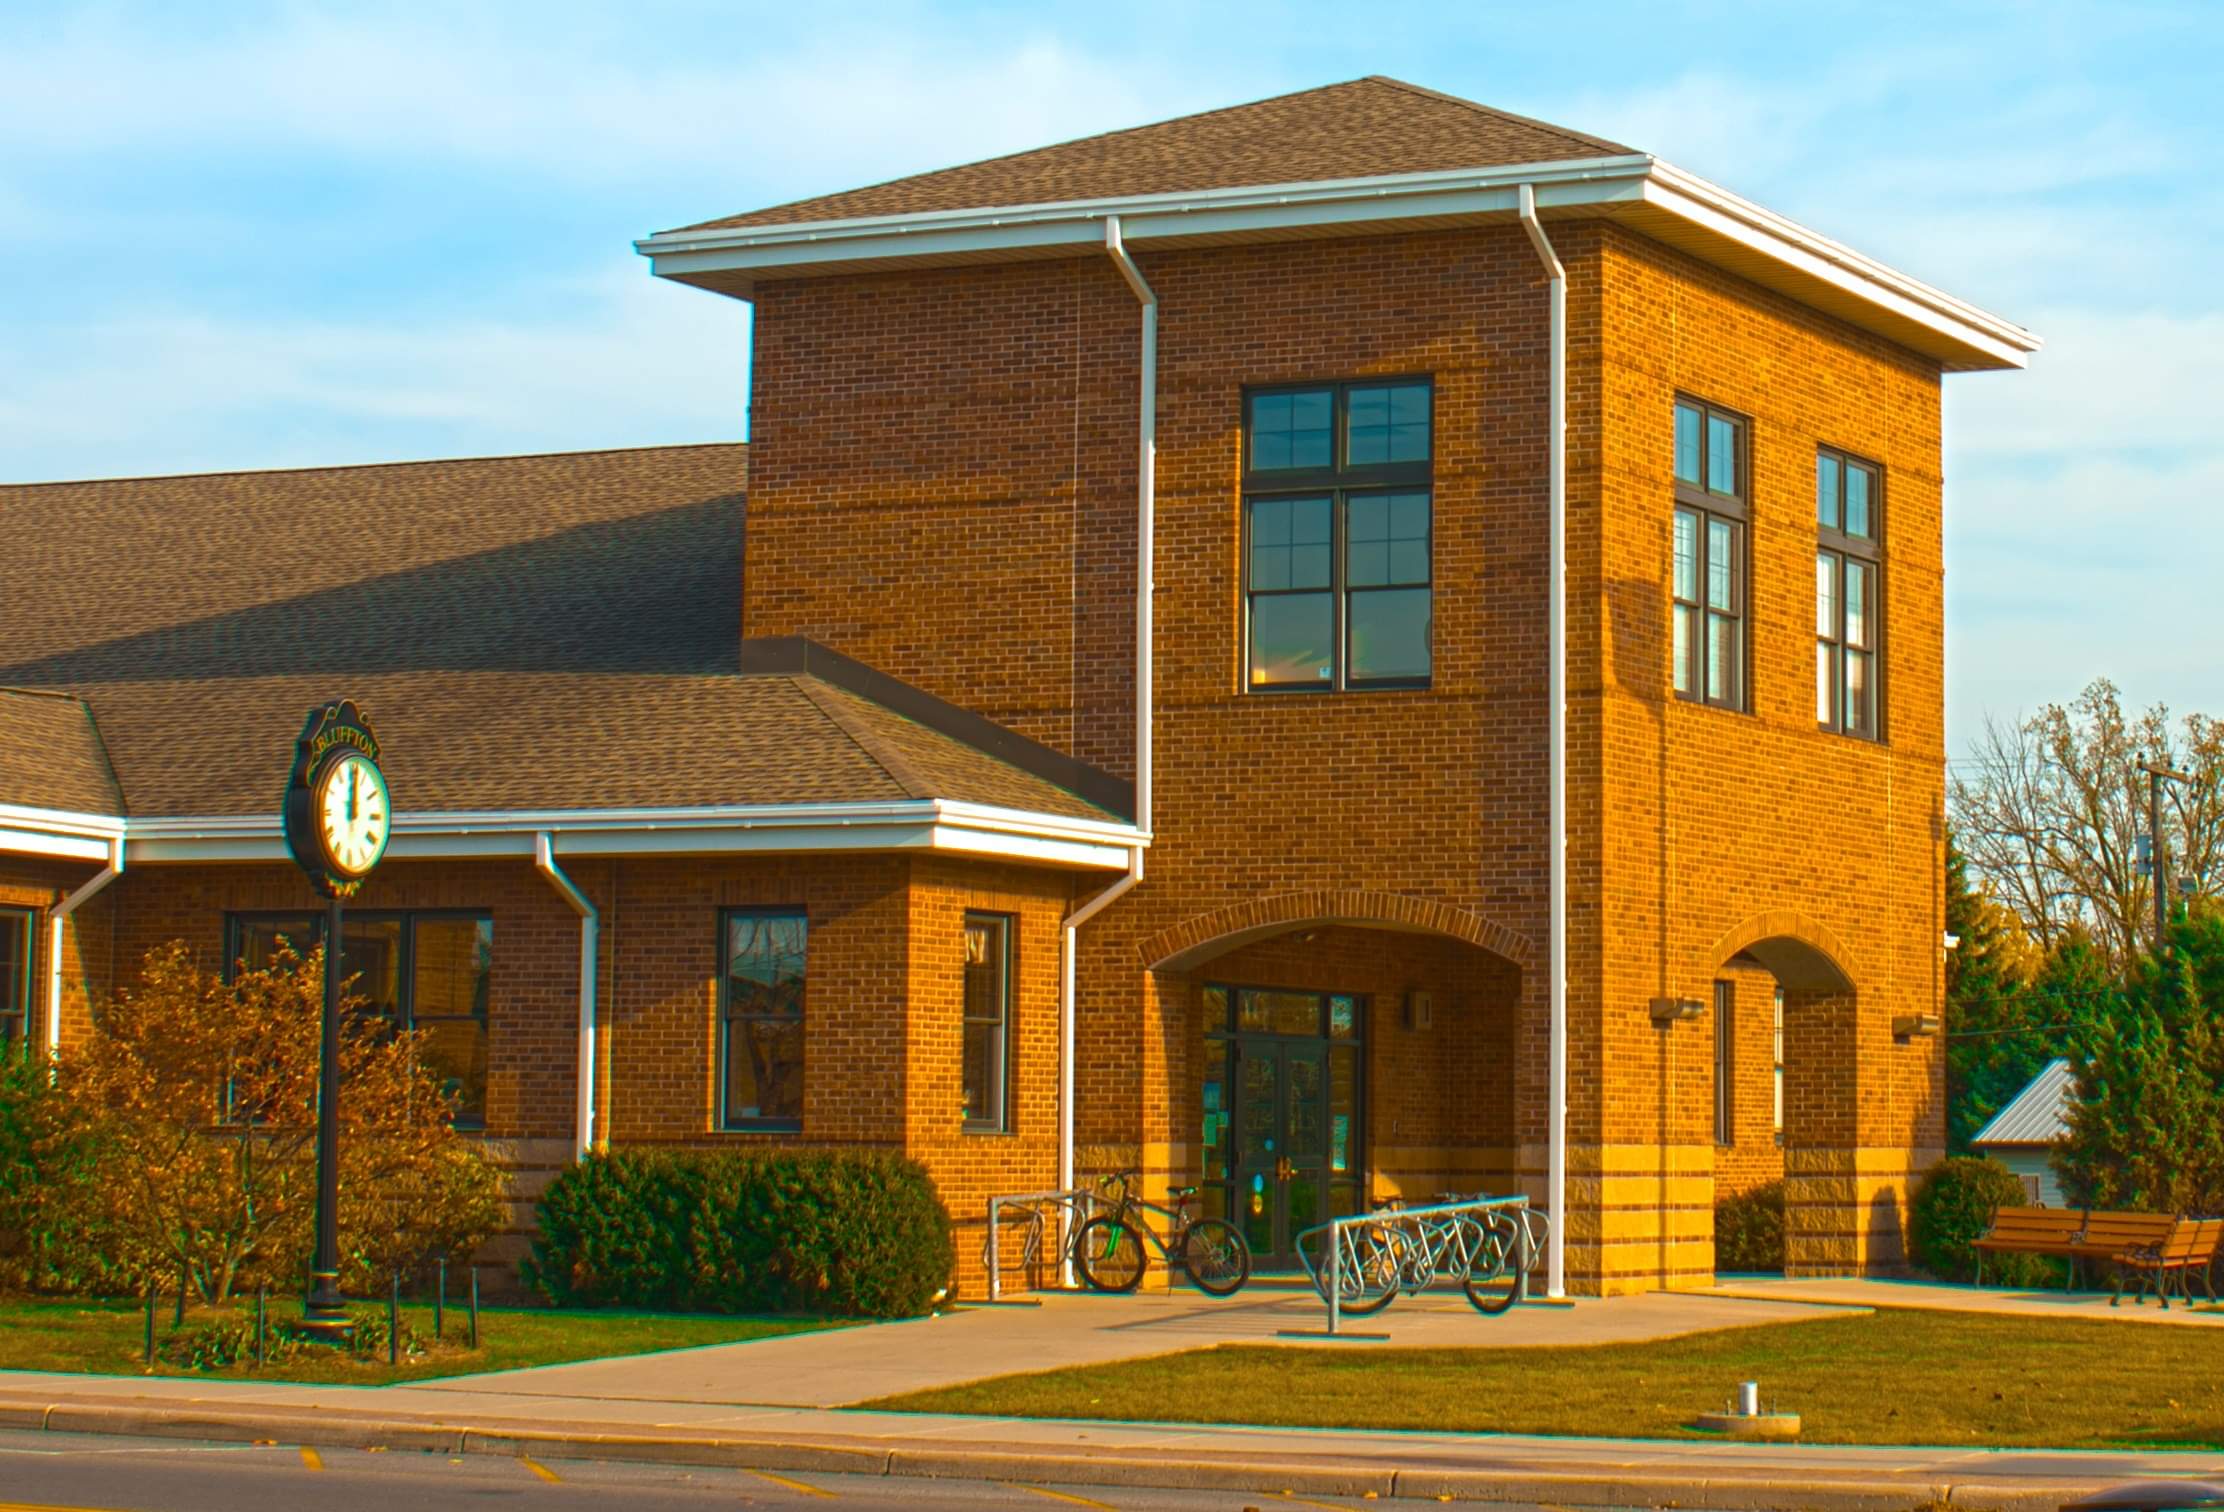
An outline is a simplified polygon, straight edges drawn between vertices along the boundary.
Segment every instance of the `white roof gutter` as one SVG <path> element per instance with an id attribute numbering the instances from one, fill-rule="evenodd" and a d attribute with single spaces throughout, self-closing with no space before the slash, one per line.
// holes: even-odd
<path id="1" fill-rule="evenodd" d="M 658 275 L 745 295 L 755 278 L 785 278 L 931 262 L 957 263 L 1088 255 L 1102 246 L 1104 222 L 1117 216 L 1128 247 L 1268 240 L 1518 217 L 1520 186 L 1530 185 L 1537 208 L 1549 216 L 1604 216 L 1770 283 L 1934 356 L 1949 368 L 2022 367 L 2042 343 L 2032 333 L 1646 153 L 1557 162 L 1240 187 L 901 215 L 671 231 L 635 243 Z"/>

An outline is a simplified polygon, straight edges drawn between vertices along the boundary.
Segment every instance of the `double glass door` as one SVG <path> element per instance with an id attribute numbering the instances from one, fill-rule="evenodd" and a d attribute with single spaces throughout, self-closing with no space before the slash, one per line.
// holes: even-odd
<path id="1" fill-rule="evenodd" d="M 1359 1032 L 1361 1001 L 1351 996 L 1238 988 L 1209 988 L 1206 993 L 1208 1036 L 1204 1102 L 1204 1174 L 1209 1201 L 1242 1230 L 1259 1265 L 1295 1265 L 1297 1235 L 1307 1228 L 1356 1209 L 1359 1162 Z"/>

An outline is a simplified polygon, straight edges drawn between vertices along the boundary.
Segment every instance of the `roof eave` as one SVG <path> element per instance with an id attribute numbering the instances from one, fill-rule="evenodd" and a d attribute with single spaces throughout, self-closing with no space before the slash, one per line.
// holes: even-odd
<path id="1" fill-rule="evenodd" d="M 1449 227 L 1514 218 L 1520 184 L 1531 184 L 1541 213 L 1553 218 L 1611 218 L 1931 356 L 1949 370 L 2021 368 L 2041 344 L 2030 331 L 1938 290 L 1646 153 L 1529 164 L 799 223 L 683 230 L 651 236 L 634 244 L 658 276 L 746 299 L 761 280 L 1088 255 L 1101 245 L 1105 218 L 1118 215 L 1125 244 L 1145 250 Z"/>

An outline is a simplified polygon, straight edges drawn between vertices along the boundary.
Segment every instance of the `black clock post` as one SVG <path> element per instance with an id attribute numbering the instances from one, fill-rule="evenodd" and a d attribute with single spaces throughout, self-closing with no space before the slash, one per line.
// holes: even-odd
<path id="1" fill-rule="evenodd" d="M 312 1335 L 334 1343 L 346 1341 L 353 1329 L 338 1284 L 339 1118 L 343 900 L 354 894 L 382 856 L 391 816 L 379 763 L 379 745 L 364 715 L 351 699 L 312 708 L 299 737 L 284 799 L 283 826 L 289 852 L 327 902 L 318 1082 L 317 1166 L 318 1170 L 315 1248 L 302 1326 Z M 334 836 L 336 807 L 327 794 L 343 778 L 348 782 L 345 822 L 353 828 L 347 837 Z M 377 795 L 375 819 L 357 796 L 358 785 Z"/>

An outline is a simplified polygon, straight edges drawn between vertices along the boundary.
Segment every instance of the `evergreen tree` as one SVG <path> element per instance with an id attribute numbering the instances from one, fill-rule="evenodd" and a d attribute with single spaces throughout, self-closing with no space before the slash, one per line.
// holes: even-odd
<path id="1" fill-rule="evenodd" d="M 1947 1037 L 1948 1151 L 1968 1154 L 1970 1139 L 2061 1051 L 2063 1038 L 2049 1004 L 2034 1004 L 2030 988 L 2029 949 L 2011 913 L 1969 883 L 1966 860 L 1949 835 L 1945 920 L 1947 932 L 1957 937 L 1957 947 L 1947 953 L 1944 1027 Z"/>

